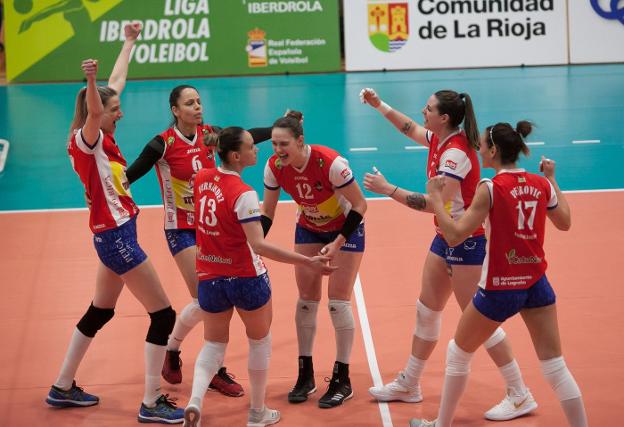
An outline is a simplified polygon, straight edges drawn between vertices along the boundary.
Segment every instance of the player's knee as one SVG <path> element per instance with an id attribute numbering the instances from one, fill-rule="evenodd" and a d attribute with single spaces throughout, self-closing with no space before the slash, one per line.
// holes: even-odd
<path id="1" fill-rule="evenodd" d="M 331 319 L 334 326 L 335 330 L 343 330 L 354 329 L 354 319 L 351 304 L 351 302 L 346 300 L 340 300 L 330 299 L 328 306 L 330 314 Z"/>
<path id="2" fill-rule="evenodd" d="M 93 338 L 98 331 L 109 321 L 111 320 L 114 315 L 114 309 L 112 308 L 107 309 L 95 307 L 92 303 L 77 325 L 77 327 L 80 332 L 86 336 Z"/>
<path id="3" fill-rule="evenodd" d="M 269 334 L 260 340 L 248 339 L 249 343 L 249 348 L 248 369 L 253 370 L 268 370 L 271 354 L 271 335 L 269 331 Z"/>
<path id="4" fill-rule="evenodd" d="M 492 335 L 485 341 L 484 346 L 487 350 L 492 348 L 504 340 L 506 336 L 506 334 L 502 328 L 498 327 Z"/>
<path id="5" fill-rule="evenodd" d="M 186 305 L 182 310 L 179 316 L 179 321 L 186 326 L 191 328 L 195 326 L 198 322 L 202 320 L 202 313 L 203 311 L 200 306 L 198 300 L 194 298 L 192 302 Z"/>
<path id="6" fill-rule="evenodd" d="M 465 376 L 469 374 L 470 370 L 470 365 L 473 354 L 466 352 L 457 346 L 455 340 L 450 340 L 447 350 L 446 370 L 446 374 L 452 376 Z"/>
<path id="7" fill-rule="evenodd" d="M 576 382 L 567 367 L 563 357 L 559 355 L 559 357 L 541 361 L 541 368 L 544 376 L 555 392 L 560 401 L 573 399 L 581 397 L 581 392 Z"/>
<path id="8" fill-rule="evenodd" d="M 150 324 L 147 335 L 146 341 L 153 344 L 163 346 L 167 344 L 168 338 L 174 327 L 176 318 L 176 312 L 170 306 L 166 308 L 149 314 L 150 318 Z"/>
<path id="9" fill-rule="evenodd" d="M 417 317 L 416 326 L 413 335 L 414 335 L 426 341 L 437 341 L 440 335 L 442 316 L 442 311 L 436 311 L 432 310 L 426 306 L 418 299 L 416 304 L 417 308 Z"/>
<path id="10" fill-rule="evenodd" d="M 312 328 L 316 327 L 317 315 L 319 303 L 318 301 L 308 300 L 299 299 L 297 302 L 295 320 L 297 326 L 307 328 Z"/>

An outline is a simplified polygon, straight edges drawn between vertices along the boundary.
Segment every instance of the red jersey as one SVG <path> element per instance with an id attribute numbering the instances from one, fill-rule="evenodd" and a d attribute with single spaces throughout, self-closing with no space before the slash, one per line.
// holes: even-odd
<path id="1" fill-rule="evenodd" d="M 448 136 L 444 141 L 440 141 L 438 136 L 428 130 L 427 137 L 429 148 L 427 170 L 427 178 L 442 174 L 460 181 L 460 190 L 444 207 L 454 220 L 460 219 L 470 205 L 475 194 L 477 185 L 480 179 L 480 167 L 476 151 L 471 146 L 466 136 L 462 131 L 458 131 Z M 471 236 L 484 235 L 484 229 L 480 226 Z M 443 235 L 438 226 L 437 220 L 434 215 L 434 223 L 438 234 Z"/>
<path id="2" fill-rule="evenodd" d="M 205 146 L 202 141 L 206 134 L 214 131 L 209 125 L 198 125 L 193 139 L 189 140 L 175 127 L 170 128 L 160 134 L 165 143 L 163 155 L 155 166 L 161 190 L 165 213 L 165 229 L 194 229 L 193 183 L 196 173 L 203 168 L 215 168 L 215 157 L 214 150 Z"/>
<path id="3" fill-rule="evenodd" d="M 264 185 L 269 189 L 276 190 L 281 187 L 291 196 L 298 206 L 298 223 L 309 230 L 317 232 L 327 232 L 340 230 L 343 224 L 351 205 L 345 198 L 335 193 L 334 189 L 343 187 L 350 184 L 354 179 L 353 174 L 346 159 L 342 157 L 335 151 L 327 147 L 315 145 L 307 145 L 305 149 L 307 158 L 302 168 L 298 169 L 290 165 L 283 166 L 278 156 L 274 154 L 267 162 L 264 175 Z"/>
<path id="4" fill-rule="evenodd" d="M 267 272 L 261 259 L 249 245 L 241 223 L 260 220 L 260 208 L 257 194 L 249 185 L 245 184 L 237 173 L 219 169 L 202 169 L 196 174 L 194 192 L 195 202 L 195 215 L 197 219 L 196 235 L 197 239 L 197 258 L 196 265 L 199 279 L 204 280 L 222 276 L 229 277 L 254 277 Z"/>
<path id="5" fill-rule="evenodd" d="M 486 255 L 483 265 L 481 280 L 479 286 L 488 290 L 517 290 L 529 288 L 544 275 L 547 266 L 543 247 L 547 209 L 551 209 L 557 206 L 556 194 L 550 182 L 542 176 L 528 173 L 521 169 L 501 170 L 492 180 L 484 180 L 490 193 L 491 206 L 487 223 L 488 233 Z"/>
<path id="6" fill-rule="evenodd" d="M 93 145 L 89 145 L 82 137 L 82 129 L 78 129 L 72 136 L 67 148 L 73 167 L 83 184 L 87 195 L 91 202 L 89 226 L 92 232 L 97 233 L 107 230 L 117 228 L 138 214 L 139 210 L 132 198 L 128 181 L 125 174 L 127 164 L 118 147 L 112 135 L 105 134 L 100 130 L 98 138 Z"/>

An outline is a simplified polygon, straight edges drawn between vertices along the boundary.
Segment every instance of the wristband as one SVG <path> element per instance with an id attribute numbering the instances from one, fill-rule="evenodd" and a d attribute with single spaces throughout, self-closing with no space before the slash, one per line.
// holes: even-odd
<path id="1" fill-rule="evenodd" d="M 391 111 L 392 111 L 392 107 L 385 103 L 382 100 L 380 104 L 376 109 L 385 116 L 386 115 Z"/>
<path id="2" fill-rule="evenodd" d="M 340 234 L 346 238 L 344 239 L 348 239 L 353 232 L 357 229 L 363 218 L 363 217 L 358 211 L 350 210 L 340 231 Z"/>

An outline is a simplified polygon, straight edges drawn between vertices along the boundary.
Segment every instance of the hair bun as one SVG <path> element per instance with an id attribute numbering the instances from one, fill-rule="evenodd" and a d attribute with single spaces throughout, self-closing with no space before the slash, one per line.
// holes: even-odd
<path id="1" fill-rule="evenodd" d="M 531 133 L 533 126 L 529 121 L 524 120 L 517 122 L 516 128 L 515 130 L 524 138 L 525 138 Z"/>

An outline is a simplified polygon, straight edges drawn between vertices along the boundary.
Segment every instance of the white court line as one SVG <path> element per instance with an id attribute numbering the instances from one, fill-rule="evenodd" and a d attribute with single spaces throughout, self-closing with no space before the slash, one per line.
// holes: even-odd
<path id="1" fill-rule="evenodd" d="M 545 142 L 537 141 L 535 142 L 527 142 L 526 145 L 545 145 Z"/>
<path id="2" fill-rule="evenodd" d="M 376 357 L 374 345 L 368 319 L 362 287 L 359 274 L 357 274 L 354 287 L 354 291 L 358 314 L 364 342 L 370 372 L 375 386 L 382 386 L 383 384 Z M 390 411 L 387 403 L 378 401 L 378 404 L 383 427 L 393 427 Z"/>
<path id="3" fill-rule="evenodd" d="M 600 140 L 574 140 L 573 139 L 572 144 L 595 144 L 600 143 Z"/>
<path id="4" fill-rule="evenodd" d="M 59 212 L 59 213 L 68 212 L 87 211 L 87 207 L 82 207 L 80 208 L 61 208 L 39 209 L 2 210 L 0 210 L 0 215 L 5 214 L 52 213 Z M 593 193 L 616 192 L 624 192 L 624 188 L 615 188 L 613 189 L 598 189 L 576 190 L 567 190 L 561 191 L 565 194 L 572 193 Z M 385 196 L 380 196 L 376 197 L 364 197 L 368 201 L 392 200 L 392 198 Z M 139 205 L 139 209 L 151 209 L 156 208 L 163 209 L 163 205 Z M 291 199 L 289 200 L 279 200 L 278 203 L 282 203 L 289 204 L 295 202 Z M 261 204 L 262 200 L 260 200 Z"/>
<path id="5" fill-rule="evenodd" d="M 356 152 L 372 151 L 376 151 L 378 150 L 377 147 L 363 147 L 359 148 L 350 148 L 349 151 Z"/>
<path id="6" fill-rule="evenodd" d="M 426 150 L 430 147 L 420 146 L 404 146 L 405 150 Z"/>

